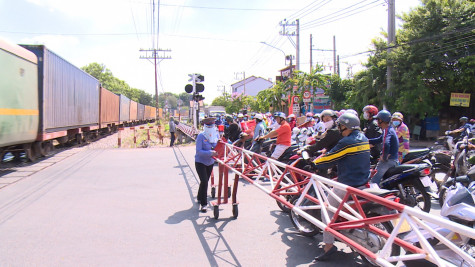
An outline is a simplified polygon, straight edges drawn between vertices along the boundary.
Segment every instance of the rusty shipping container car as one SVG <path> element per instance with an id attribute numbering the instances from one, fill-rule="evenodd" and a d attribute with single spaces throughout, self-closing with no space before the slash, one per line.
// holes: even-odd
<path id="1" fill-rule="evenodd" d="M 70 137 L 82 131 L 87 131 L 91 129 L 98 128 L 99 120 L 99 81 L 46 48 L 44 45 L 21 45 L 35 54 L 38 59 L 38 82 L 40 121 L 39 130 L 40 128 L 39 140 L 48 140 L 60 137 L 68 136 Z"/>
<path id="2" fill-rule="evenodd" d="M 119 123 L 119 101 L 120 96 L 110 91 L 105 88 L 101 87 L 100 96 L 100 119 L 99 123 L 101 129 L 105 129 L 115 131 Z"/>
<path id="3" fill-rule="evenodd" d="M 130 117 L 130 122 L 136 122 L 137 120 L 137 105 L 138 103 L 132 100 L 130 102 L 130 113 L 129 111 Z"/>
<path id="4" fill-rule="evenodd" d="M 130 121 L 130 99 L 123 95 L 119 95 L 120 97 L 120 109 L 119 114 L 120 114 L 119 118 L 120 124 L 127 125 Z"/>

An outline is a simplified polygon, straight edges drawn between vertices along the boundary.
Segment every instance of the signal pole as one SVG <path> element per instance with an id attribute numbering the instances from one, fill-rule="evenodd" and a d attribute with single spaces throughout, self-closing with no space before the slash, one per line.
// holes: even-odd
<path id="1" fill-rule="evenodd" d="M 153 65 L 154 63 L 155 73 L 155 80 L 156 108 L 156 121 L 158 121 L 159 108 L 158 93 L 157 71 L 157 66 L 160 61 L 164 59 L 171 59 L 171 57 L 169 56 L 165 56 L 166 51 L 167 52 L 171 52 L 170 48 L 165 50 L 159 49 L 140 49 L 140 52 L 144 52 L 144 55 L 139 57 L 142 59 L 148 59 Z M 158 52 L 163 52 L 162 56 L 158 55 Z M 153 58 L 153 62 L 151 61 Z M 158 62 L 156 61 L 159 60 Z"/>

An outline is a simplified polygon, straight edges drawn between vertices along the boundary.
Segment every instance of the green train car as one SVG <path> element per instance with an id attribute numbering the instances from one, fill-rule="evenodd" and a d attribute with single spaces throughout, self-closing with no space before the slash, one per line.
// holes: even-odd
<path id="1" fill-rule="evenodd" d="M 0 39 L 0 142 L 0 156 L 3 158 L 4 151 L 26 150 L 31 151 L 34 142 L 37 138 L 39 122 L 38 93 L 38 84 L 37 57 L 31 52 L 17 45 L 9 43 Z"/>

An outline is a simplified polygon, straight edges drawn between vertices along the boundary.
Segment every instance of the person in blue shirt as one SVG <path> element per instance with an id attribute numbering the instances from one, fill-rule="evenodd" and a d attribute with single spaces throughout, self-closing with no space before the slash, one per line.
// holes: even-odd
<path id="1" fill-rule="evenodd" d="M 336 122 L 339 131 L 343 137 L 338 142 L 327 154 L 312 161 L 318 169 L 325 169 L 337 165 L 338 171 L 337 181 L 343 184 L 358 188 L 366 185 L 370 171 L 370 149 L 367 137 L 360 131 L 360 121 L 357 115 L 347 112 L 340 116 Z M 316 261 L 326 261 L 338 250 L 334 245 L 334 236 L 330 233 L 324 230 L 323 235 L 323 241 L 325 244 L 323 253 L 315 258 Z M 328 201 L 331 206 L 336 207 L 341 203 L 329 194 Z M 331 190 L 342 199 L 345 195 L 346 191 L 335 188 Z M 334 213 L 328 211 L 329 218 L 332 219 Z M 328 223 L 325 218 L 322 213 L 322 217 L 325 223 Z"/>
<path id="2" fill-rule="evenodd" d="M 373 184 L 379 185 L 383 176 L 389 168 L 399 165 L 398 157 L 399 141 L 395 130 L 390 123 L 391 119 L 391 113 L 386 110 L 382 110 L 374 117 L 377 121 L 379 126 L 383 131 L 381 136 L 369 140 L 370 145 L 374 145 L 382 143 L 382 150 L 380 158 L 378 163 L 376 166 L 376 174 L 372 177 L 371 182 Z"/>
<path id="3" fill-rule="evenodd" d="M 213 166 L 215 161 L 213 157 L 217 157 L 217 152 L 214 150 L 219 140 L 219 134 L 216 128 L 215 122 L 214 118 L 209 117 L 202 120 L 202 124 L 203 122 L 204 131 L 197 135 L 196 141 L 195 168 L 200 180 L 200 183 L 198 192 L 197 199 L 200 205 L 200 212 L 206 212 L 208 203 L 207 198 L 208 182 L 210 177 L 213 170 Z"/>
<path id="4" fill-rule="evenodd" d="M 467 136 L 467 134 L 471 132 L 471 127 L 472 127 L 468 122 L 468 118 L 466 117 L 462 117 L 458 120 L 460 121 L 462 125 L 461 127 L 457 129 L 452 131 L 448 131 L 447 134 L 452 135 L 450 134 L 460 133 L 460 137 L 462 138 L 466 136 Z"/>
<path id="5" fill-rule="evenodd" d="M 266 129 L 265 125 L 263 121 L 263 116 L 260 114 L 256 114 L 254 118 L 256 121 L 256 126 L 254 130 L 254 133 L 252 145 L 250 149 L 250 151 L 257 153 L 261 153 L 261 147 L 262 141 L 257 139 L 266 134 Z"/>

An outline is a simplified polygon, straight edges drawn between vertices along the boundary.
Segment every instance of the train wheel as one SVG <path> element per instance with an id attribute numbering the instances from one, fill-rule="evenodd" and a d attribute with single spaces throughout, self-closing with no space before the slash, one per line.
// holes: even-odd
<path id="1" fill-rule="evenodd" d="M 35 162 L 36 160 L 39 156 L 36 152 L 32 147 L 32 144 L 25 144 L 24 143 L 23 148 L 25 151 L 26 158 L 31 162 Z"/>
<path id="2" fill-rule="evenodd" d="M 33 149 L 38 156 L 38 157 L 42 156 L 44 157 L 48 156 L 51 152 L 52 148 L 52 144 L 51 141 L 46 141 L 42 142 L 37 142 L 33 143 L 32 149 Z"/>

